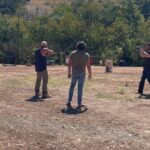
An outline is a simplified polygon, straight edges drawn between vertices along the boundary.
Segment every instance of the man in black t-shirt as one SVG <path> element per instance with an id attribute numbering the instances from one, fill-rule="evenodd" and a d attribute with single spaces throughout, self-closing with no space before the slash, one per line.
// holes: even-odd
<path id="1" fill-rule="evenodd" d="M 48 98 L 48 96 L 49 98 L 47 89 L 48 79 L 47 63 L 46 55 L 47 56 L 51 56 L 55 53 L 54 52 L 53 50 L 49 50 L 47 47 L 47 43 L 48 42 L 45 41 L 41 42 L 41 47 L 35 51 L 34 55 L 35 63 L 35 70 L 37 73 L 37 77 L 35 85 L 35 94 L 36 98 L 38 98 L 40 94 L 40 90 L 41 80 L 43 80 L 42 89 L 42 98 Z"/>
<path id="2" fill-rule="evenodd" d="M 148 44 L 147 44 L 142 48 L 140 50 L 140 54 L 143 59 L 144 57 L 143 72 L 139 85 L 138 92 L 140 95 L 143 95 L 143 93 L 145 81 L 147 79 L 150 84 L 150 43 Z"/>

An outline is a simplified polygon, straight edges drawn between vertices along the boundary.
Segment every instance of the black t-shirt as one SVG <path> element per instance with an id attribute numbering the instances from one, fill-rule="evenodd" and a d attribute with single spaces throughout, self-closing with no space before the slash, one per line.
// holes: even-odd
<path id="1" fill-rule="evenodd" d="M 46 57 L 42 56 L 41 53 L 41 49 L 37 49 L 34 54 L 35 64 L 35 69 L 38 73 L 39 72 L 43 71 L 47 69 L 47 61 Z"/>
<path id="2" fill-rule="evenodd" d="M 150 70 L 150 58 L 144 58 L 144 66 L 143 64 L 144 69 L 149 70 Z"/>

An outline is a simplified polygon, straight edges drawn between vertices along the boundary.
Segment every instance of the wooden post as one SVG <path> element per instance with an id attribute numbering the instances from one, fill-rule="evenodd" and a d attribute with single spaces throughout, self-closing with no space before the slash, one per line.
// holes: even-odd
<path id="1" fill-rule="evenodd" d="M 113 60 L 105 60 L 105 71 L 106 73 L 110 73 L 113 72 Z"/>

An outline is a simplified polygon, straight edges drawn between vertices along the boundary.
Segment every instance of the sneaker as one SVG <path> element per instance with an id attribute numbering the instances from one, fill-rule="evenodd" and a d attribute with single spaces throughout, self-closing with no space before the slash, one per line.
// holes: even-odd
<path id="1" fill-rule="evenodd" d="M 40 97 L 40 93 L 36 93 L 34 97 L 34 98 L 38 98 L 37 99 Z"/>
<path id="2" fill-rule="evenodd" d="M 67 108 L 72 108 L 71 103 L 69 102 L 66 103 Z"/>
<path id="3" fill-rule="evenodd" d="M 53 96 L 49 95 L 42 95 L 42 99 L 51 98 Z"/>
<path id="4" fill-rule="evenodd" d="M 143 95 L 144 95 L 143 92 L 139 92 L 138 90 L 138 94 Z"/>
<path id="5" fill-rule="evenodd" d="M 78 105 L 76 109 L 79 111 L 81 111 L 81 108 L 85 106 L 83 105 Z"/>
<path id="6" fill-rule="evenodd" d="M 82 113 L 88 110 L 89 109 L 85 106 L 87 105 L 78 105 L 76 109 L 78 113 Z"/>
<path id="7" fill-rule="evenodd" d="M 78 106 L 76 109 L 77 111 L 81 111 L 81 106 Z"/>

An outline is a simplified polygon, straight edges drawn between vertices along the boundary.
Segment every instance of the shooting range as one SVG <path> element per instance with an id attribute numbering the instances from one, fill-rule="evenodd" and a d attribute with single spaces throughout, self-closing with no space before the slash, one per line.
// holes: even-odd
<path id="1" fill-rule="evenodd" d="M 150 42 L 150 12 L 150 0 L 52 0 L 0 0 L 0 150 L 150 150 L 150 88 L 147 76 L 143 72 L 145 63 L 148 59 L 142 58 L 140 49 L 145 46 L 144 44 Z M 83 91 L 83 105 L 85 106 L 82 111 L 78 111 L 78 100 L 78 88 L 81 85 L 77 83 L 74 92 L 72 103 L 72 109 L 65 106 L 68 99 L 70 85 L 73 77 L 68 72 L 69 62 L 69 58 L 72 51 L 76 50 L 76 43 L 83 40 L 87 45 L 86 51 L 89 55 L 90 61 L 86 67 L 86 74 Z M 55 54 L 43 58 L 47 67 L 47 71 L 44 75 L 48 72 L 48 93 L 51 97 L 44 99 L 43 94 L 42 82 L 38 82 L 40 86 L 39 98 L 35 99 L 35 85 L 37 77 L 44 79 L 42 75 L 35 71 L 35 51 L 41 48 L 41 41 L 47 41 L 47 49 L 54 50 Z M 143 73 L 144 90 L 140 93 L 138 89 Z M 89 64 L 91 64 L 92 71 L 92 78 L 90 81 L 87 69 Z M 144 53 L 149 53 L 146 49 Z M 81 58 L 76 62 L 80 62 Z"/>

